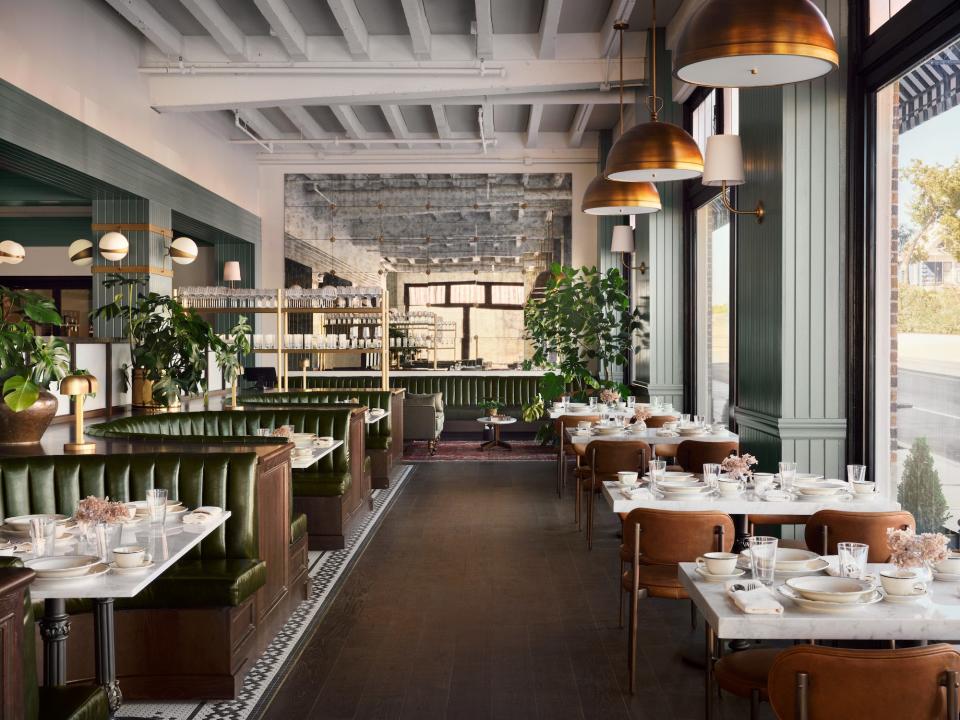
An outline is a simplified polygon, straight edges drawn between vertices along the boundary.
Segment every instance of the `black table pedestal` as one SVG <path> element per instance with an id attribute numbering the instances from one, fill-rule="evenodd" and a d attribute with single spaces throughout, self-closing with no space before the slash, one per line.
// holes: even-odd
<path id="1" fill-rule="evenodd" d="M 94 598 L 95 668 L 97 683 L 103 687 L 106 693 L 111 711 L 115 713 L 120 707 L 122 703 L 122 695 L 116 675 L 114 610 L 114 600 L 110 598 Z"/>
<path id="2" fill-rule="evenodd" d="M 43 662 L 43 684 L 48 687 L 66 684 L 66 642 L 70 632 L 70 621 L 65 609 L 65 600 L 57 598 L 44 600 L 44 613 L 40 620 L 40 631 L 43 642 L 44 655 Z"/>

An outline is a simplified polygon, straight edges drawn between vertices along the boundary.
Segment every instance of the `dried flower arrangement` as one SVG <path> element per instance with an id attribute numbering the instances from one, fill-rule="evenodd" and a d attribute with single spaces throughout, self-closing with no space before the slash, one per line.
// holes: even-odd
<path id="1" fill-rule="evenodd" d="M 619 392 L 610 388 L 604 388 L 600 393 L 600 401 L 606 404 L 617 403 L 621 397 Z"/>
<path id="2" fill-rule="evenodd" d="M 734 478 L 740 478 L 750 474 L 752 466 L 756 466 L 758 462 L 755 457 L 750 454 L 747 453 L 739 455 L 732 455 L 723 460 L 721 464 L 722 469 L 729 475 Z"/>
<path id="3" fill-rule="evenodd" d="M 653 415 L 649 408 L 645 407 L 635 406 L 634 415 L 635 421 L 640 421 L 644 422 L 648 419 Z"/>
<path id="4" fill-rule="evenodd" d="M 75 514 L 75 519 L 79 522 L 91 523 L 104 522 L 110 523 L 125 521 L 128 517 L 128 513 L 124 503 L 117 501 L 110 501 L 108 497 L 102 499 L 94 496 L 89 496 L 79 502 Z"/>
<path id="5" fill-rule="evenodd" d="M 948 538 L 944 535 L 936 533 L 928 533 L 916 534 L 911 530 L 891 528 L 887 530 L 887 540 L 892 562 L 900 568 L 920 567 L 924 565 L 933 565 L 946 559 L 949 553 L 948 546 Z"/>

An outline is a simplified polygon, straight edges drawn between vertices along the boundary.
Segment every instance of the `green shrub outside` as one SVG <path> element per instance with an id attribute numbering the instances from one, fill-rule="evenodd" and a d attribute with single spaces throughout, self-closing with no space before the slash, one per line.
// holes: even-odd
<path id="1" fill-rule="evenodd" d="M 899 289 L 899 306 L 897 318 L 898 333 L 923 333 L 960 335 L 960 288 L 925 288 L 904 286 Z"/>

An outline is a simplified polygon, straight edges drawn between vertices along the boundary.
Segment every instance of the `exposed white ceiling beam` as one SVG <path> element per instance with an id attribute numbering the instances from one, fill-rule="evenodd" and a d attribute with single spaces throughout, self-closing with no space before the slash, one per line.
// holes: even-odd
<path id="1" fill-rule="evenodd" d="M 404 13 L 411 38 L 414 57 L 420 60 L 427 60 L 431 58 L 432 35 L 423 6 L 423 0 L 401 0 Z"/>
<path id="2" fill-rule="evenodd" d="M 243 33 L 215 0 L 179 0 L 184 6 L 210 34 L 230 60 L 237 61 L 243 61 L 248 60 L 246 48 L 246 39 Z"/>
<path id="3" fill-rule="evenodd" d="M 330 108 L 336 118 L 344 128 L 348 138 L 359 140 L 366 139 L 369 135 L 351 107 L 344 105 L 333 105 Z M 366 143 L 359 146 L 362 147 L 369 147 Z"/>
<path id="4" fill-rule="evenodd" d="M 530 106 L 530 111 L 526 136 L 526 147 L 536 147 L 539 141 L 540 126 L 542 117 L 543 105 L 538 103 Z"/>
<path id="5" fill-rule="evenodd" d="M 542 59 L 552 59 L 556 57 L 556 43 L 563 0 L 545 0 L 541 18 L 539 33 L 539 45 L 538 56 Z"/>
<path id="6" fill-rule="evenodd" d="M 576 112 L 568 134 L 568 140 L 571 147 L 580 147 L 584 133 L 594 106 L 591 104 L 585 104 L 579 106 Z"/>
<path id="7" fill-rule="evenodd" d="M 307 43 L 305 31 L 291 11 L 284 0 L 253 0 L 257 7 L 269 24 L 272 31 L 281 42 L 291 58 L 298 60 L 307 60 Z"/>
<path id="8" fill-rule="evenodd" d="M 382 105 L 381 108 L 387 123 L 395 138 L 401 139 L 410 137 L 410 133 L 407 127 L 398 105 L 392 104 L 387 105 Z M 398 147 L 409 148 L 413 145 L 409 143 L 398 143 Z"/>
<path id="9" fill-rule="evenodd" d="M 167 21 L 145 0 L 106 0 L 109 4 L 129 22 L 133 25 L 166 55 L 174 59 L 178 58 L 182 55 L 183 43 L 183 36 Z"/>
<path id="10" fill-rule="evenodd" d="M 493 104 L 489 102 L 484 102 L 481 106 L 483 110 L 483 131 L 487 140 L 490 140 L 495 135 L 494 118 L 494 111 Z"/>
<path id="11" fill-rule="evenodd" d="M 492 59 L 494 55 L 493 40 L 493 28 L 492 23 L 491 0 L 475 0 L 477 55 L 480 58 L 488 60 Z"/>
<path id="12" fill-rule="evenodd" d="M 438 136 L 442 139 L 449 139 L 452 135 L 451 130 L 446 115 L 444 104 L 435 103 L 431 105 L 431 110 L 435 124 L 437 128 Z M 441 148 L 449 148 L 453 146 L 449 143 L 441 143 Z"/>
<path id="13" fill-rule="evenodd" d="M 262 139 L 273 139 L 281 137 L 280 131 L 258 110 L 251 108 L 243 108 L 239 110 L 239 118 Z"/>
<path id="14" fill-rule="evenodd" d="M 410 104 L 479 104 L 484 96 L 491 102 L 522 104 L 544 103 L 583 104 L 589 102 L 596 104 L 617 103 L 617 92 L 600 92 L 599 87 L 607 76 L 607 59 L 596 59 L 561 64 L 551 61 L 502 61 L 503 74 L 432 73 L 429 68 L 402 74 L 372 70 L 367 74 L 339 74 L 318 69 L 309 73 L 289 73 L 280 68 L 261 73 L 246 73 L 240 68 L 220 73 L 161 71 L 149 78 L 151 105 L 161 112 L 176 111 L 231 109 L 240 106 L 268 107 L 297 105 Z M 624 62 L 624 77 L 628 86 L 643 84 L 645 63 L 642 59 L 630 58 Z M 574 93 L 588 93 L 589 97 L 574 97 Z M 571 97 L 563 97 L 557 93 L 571 93 Z"/>
<path id="15" fill-rule="evenodd" d="M 616 41 L 618 32 L 614 29 L 615 22 L 628 20 L 636 3 L 636 0 L 613 0 L 600 34 L 600 57 L 610 57 L 618 53 L 619 47 Z"/>
<path id="16" fill-rule="evenodd" d="M 355 0 L 326 0 L 346 40 L 350 54 L 356 59 L 369 59 L 369 36 L 364 22 L 357 8 Z"/>
<path id="17" fill-rule="evenodd" d="M 304 139 L 322 139 L 329 138 L 331 134 L 324 130 L 314 119 L 304 107 L 300 106 L 289 106 L 279 108 L 286 116 L 297 128 Z"/>

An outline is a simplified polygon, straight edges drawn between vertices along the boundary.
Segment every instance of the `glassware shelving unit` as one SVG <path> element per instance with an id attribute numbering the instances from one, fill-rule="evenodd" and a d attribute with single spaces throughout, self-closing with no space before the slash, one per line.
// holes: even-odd
<path id="1" fill-rule="evenodd" d="M 391 319 L 390 323 L 392 327 L 428 330 L 432 333 L 430 344 L 410 346 L 390 347 L 390 353 L 399 354 L 405 351 L 413 351 L 426 350 L 431 352 L 433 369 L 438 369 L 438 350 L 456 350 L 456 335 L 457 325 L 455 321 L 446 321 L 442 319 L 435 313 L 422 313 L 412 316 L 418 319 Z M 439 338 L 449 333 L 452 339 L 452 344 L 442 344 Z"/>
<path id="2" fill-rule="evenodd" d="M 270 298 L 269 307 L 209 306 L 191 296 L 189 300 L 184 296 L 185 305 L 202 314 L 271 315 L 276 321 L 276 347 L 252 347 L 251 354 L 272 356 L 276 359 L 278 389 L 288 390 L 290 371 L 285 357 L 291 354 L 313 356 L 317 359 L 319 369 L 323 370 L 323 357 L 327 355 L 374 355 L 378 357 L 380 368 L 382 389 L 389 390 L 389 294 L 385 291 L 381 294 L 379 307 L 287 307 L 283 289 L 258 291 L 260 296 Z M 371 320 L 370 325 L 382 328 L 380 347 L 320 348 L 285 348 L 287 325 L 285 317 L 292 314 L 307 315 L 337 315 L 359 317 Z M 213 302 L 228 302 L 232 300 L 232 295 L 225 299 L 215 298 Z M 275 307 L 272 293 L 276 293 Z"/>

